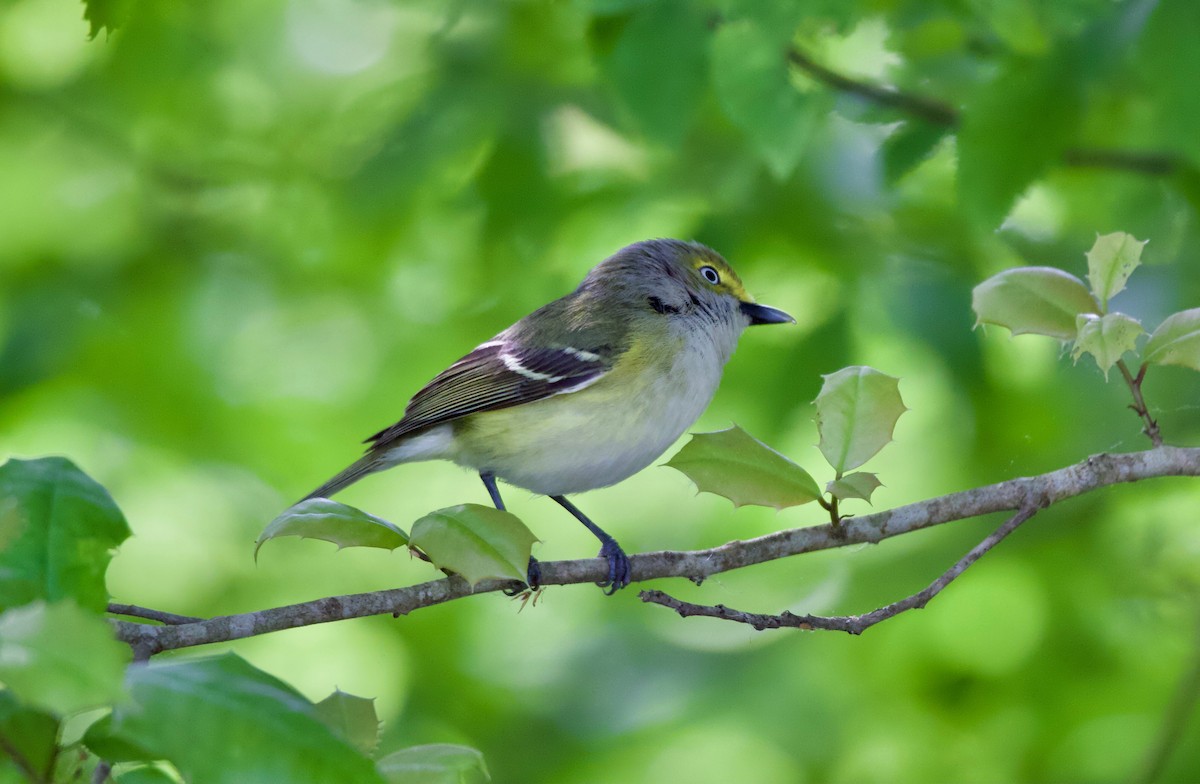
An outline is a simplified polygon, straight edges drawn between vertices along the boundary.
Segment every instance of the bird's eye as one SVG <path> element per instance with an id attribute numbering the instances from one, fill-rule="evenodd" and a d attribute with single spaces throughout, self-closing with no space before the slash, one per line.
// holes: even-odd
<path id="1" fill-rule="evenodd" d="M 710 266 L 702 266 L 699 271 L 706 281 L 713 285 L 716 285 L 720 283 L 720 275 L 714 267 Z"/>

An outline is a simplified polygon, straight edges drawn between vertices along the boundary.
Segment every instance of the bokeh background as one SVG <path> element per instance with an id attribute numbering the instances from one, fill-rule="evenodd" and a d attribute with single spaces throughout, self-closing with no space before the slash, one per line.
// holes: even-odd
<path id="1" fill-rule="evenodd" d="M 1094 235 L 1122 229 L 1150 242 L 1129 288 L 1113 304 L 1152 327 L 1172 311 L 1198 305 L 1199 17 L 1191 1 L 871 0 L 788 2 L 237 0 L 90 3 L 61 0 L 6 0 L 0 7 L 0 457 L 65 454 L 111 490 L 135 530 L 108 572 L 114 599 L 190 615 L 224 614 L 431 579 L 431 568 L 401 552 L 341 551 L 324 542 L 279 539 L 252 558 L 254 538 L 277 513 L 357 456 L 360 439 L 399 418 L 408 397 L 449 362 L 537 306 L 572 289 L 591 266 L 629 241 L 666 236 L 700 240 L 726 254 L 758 299 L 796 314 L 798 325 L 748 331 L 698 431 L 739 424 L 825 479 L 810 407 L 824 373 L 862 363 L 899 377 L 908 412 L 890 445 L 869 465 L 887 484 L 874 497 L 878 509 L 1147 445 L 1116 373 L 1107 381 L 1088 357 L 1074 365 L 1054 341 L 972 328 L 970 288 L 1004 267 L 1047 263 L 1081 275 Z M 1097 492 L 1041 513 L 929 606 L 852 638 L 826 633 L 764 632 L 675 614 L 585 586 L 548 589 L 535 608 L 493 594 L 415 613 L 293 630 L 227 646 L 318 700 L 335 688 L 377 699 L 388 748 L 453 741 L 481 748 L 497 782 L 1125 781 L 1148 764 L 1176 686 L 1197 660 L 1198 488 L 1189 480 L 1162 480 Z M 697 588 L 679 579 L 655 585 L 684 598 L 763 612 L 861 613 L 920 589 L 1000 522 L 992 518 L 722 575 Z M 657 466 L 620 485 L 576 500 L 631 551 L 703 547 L 821 521 L 820 509 L 736 509 Z M 341 499 L 405 526 L 431 509 L 487 499 L 479 479 L 448 464 L 421 464 L 372 477 Z M 1145 392 L 1170 444 L 1200 443 L 1199 377 L 1183 368 L 1153 368 Z M 509 489 L 508 503 L 542 539 L 542 559 L 591 556 L 595 540 L 551 502 Z M 1190 722 L 1169 756 L 1162 780 L 1200 780 L 1200 725 Z M 853 84 L 893 87 L 937 104 L 866 95 Z"/>

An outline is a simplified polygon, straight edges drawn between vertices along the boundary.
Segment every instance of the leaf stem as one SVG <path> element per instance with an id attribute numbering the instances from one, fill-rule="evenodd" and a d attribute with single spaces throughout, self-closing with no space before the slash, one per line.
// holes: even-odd
<path id="1" fill-rule="evenodd" d="M 1151 416 L 1143 396 L 1141 388 L 1148 367 L 1144 362 L 1140 367 L 1136 376 L 1133 375 L 1123 360 L 1118 360 L 1116 364 L 1130 389 L 1134 402 L 1130 408 L 1142 418 L 1145 424 L 1143 431 L 1150 439 L 1155 447 L 1163 447 L 1163 441 L 1158 424 Z"/>

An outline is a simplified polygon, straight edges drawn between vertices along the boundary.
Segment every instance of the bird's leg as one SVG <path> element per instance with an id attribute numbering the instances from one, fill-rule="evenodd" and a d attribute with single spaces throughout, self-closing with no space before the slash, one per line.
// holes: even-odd
<path id="1" fill-rule="evenodd" d="M 480 477 L 484 484 L 495 507 L 501 511 L 507 511 L 500 494 L 494 474 L 490 472 L 481 472 Z M 527 572 L 527 584 L 530 589 L 536 591 L 540 586 L 540 568 L 536 559 L 530 556 Z"/>
<path id="2" fill-rule="evenodd" d="M 602 546 L 598 556 L 608 560 L 608 580 L 600 584 L 607 589 L 606 594 L 611 595 L 631 582 L 631 567 L 628 557 L 614 538 L 585 516 L 582 512 L 563 496 L 550 496 L 587 527 L 600 541 Z"/>

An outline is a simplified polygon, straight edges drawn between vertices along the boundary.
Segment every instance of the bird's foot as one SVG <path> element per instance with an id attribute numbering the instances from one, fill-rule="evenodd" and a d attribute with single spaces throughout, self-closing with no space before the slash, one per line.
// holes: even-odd
<path id="1" fill-rule="evenodd" d="M 606 595 L 612 595 L 618 590 L 627 586 L 631 581 L 631 566 L 628 556 L 614 539 L 609 538 L 603 542 L 598 557 L 607 559 L 608 565 L 608 580 L 597 584 L 604 588 Z"/>
<path id="2" fill-rule="evenodd" d="M 539 591 L 541 587 L 541 578 L 540 565 L 536 559 L 531 556 L 528 563 L 526 584 L 522 586 L 520 583 L 514 582 L 514 587 L 506 589 L 503 592 L 510 597 L 517 596 L 526 591 Z"/>

